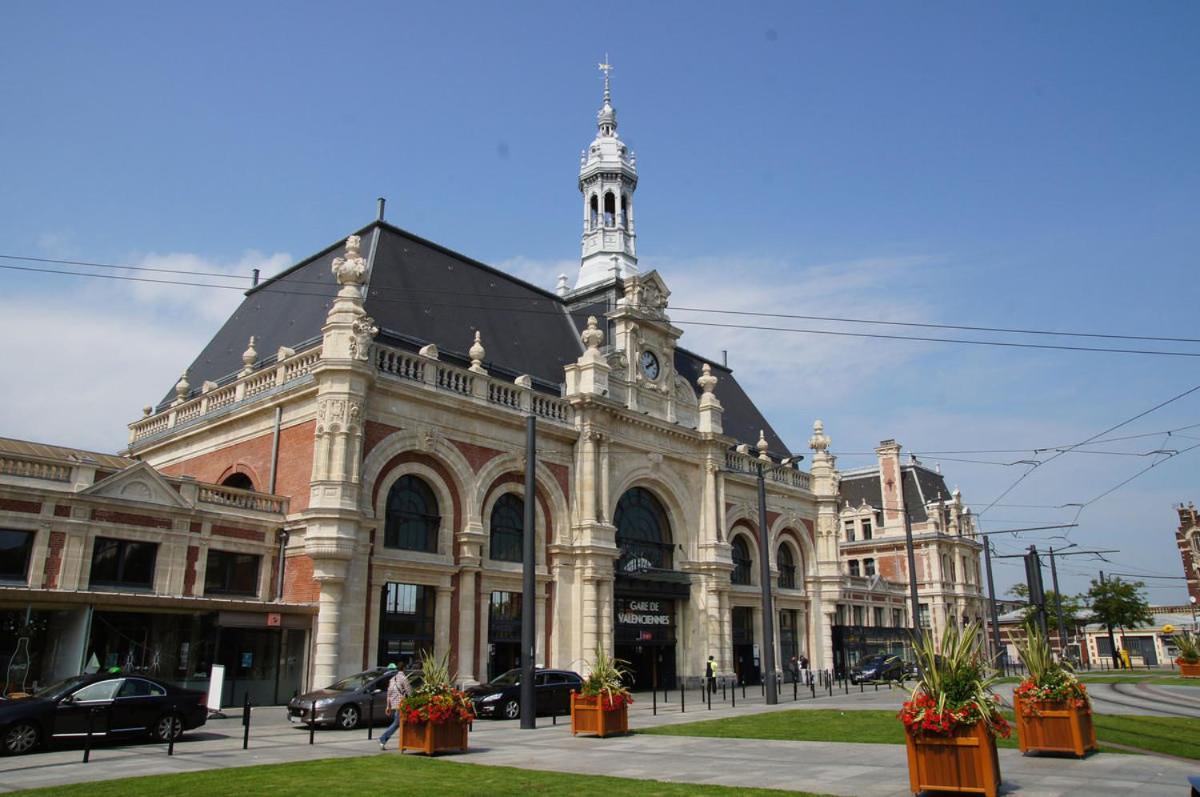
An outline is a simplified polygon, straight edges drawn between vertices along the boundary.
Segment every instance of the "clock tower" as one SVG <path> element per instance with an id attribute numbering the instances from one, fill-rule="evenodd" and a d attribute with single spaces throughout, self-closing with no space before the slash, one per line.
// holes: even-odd
<path id="1" fill-rule="evenodd" d="M 576 290 L 607 281 L 615 277 L 627 277 L 637 274 L 636 235 L 633 205 L 633 196 L 637 186 L 636 157 L 617 134 L 617 117 L 611 98 L 611 67 L 606 58 L 599 66 L 604 75 L 604 91 L 602 104 L 597 116 L 598 133 L 589 147 L 581 153 L 578 185 L 583 199 L 583 222 L 581 266 L 575 286 Z"/>

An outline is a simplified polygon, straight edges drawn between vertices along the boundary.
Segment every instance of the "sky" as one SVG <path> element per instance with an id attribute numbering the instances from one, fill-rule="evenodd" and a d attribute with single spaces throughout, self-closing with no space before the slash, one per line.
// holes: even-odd
<path id="1" fill-rule="evenodd" d="M 550 288 L 558 274 L 578 271 L 578 155 L 593 137 L 602 84 L 597 62 L 610 60 L 620 134 L 638 154 L 637 218 L 640 263 L 668 281 L 672 306 L 888 321 L 1195 339 L 1200 206 L 1199 5 L 1185 2 L 658 3 L 654 4 L 270 2 L 72 4 L 0 4 L 0 28 L 10 32 L 0 57 L 0 205 L 0 435 L 107 451 L 120 450 L 141 407 L 161 398 L 240 300 L 240 292 L 50 274 L 11 267 L 133 274 L 14 258 L 72 260 L 236 275 L 273 274 L 373 220 L 376 196 L 387 196 L 389 222 Z M 813 420 L 822 418 L 844 469 L 870 465 L 880 439 L 894 438 L 960 488 L 987 531 L 1078 522 L 1075 528 L 994 537 L 1002 555 L 1036 544 L 1121 551 L 1059 560 L 1064 593 L 1083 591 L 1098 571 L 1165 576 L 1146 580 L 1153 603 L 1185 600 L 1174 536 L 1177 503 L 1200 500 L 1200 410 L 1198 390 L 1065 454 L 1051 456 L 1200 385 L 1200 343 L 1006 334 L 676 311 L 685 347 L 728 362 L 789 445 L 804 453 Z M 816 330 L 1164 351 L 1194 356 L 1159 356 L 842 337 Z M 996 561 L 997 593 L 1024 576 L 1017 559 Z M 690 320 L 807 329 L 805 333 L 701 326 Z"/>

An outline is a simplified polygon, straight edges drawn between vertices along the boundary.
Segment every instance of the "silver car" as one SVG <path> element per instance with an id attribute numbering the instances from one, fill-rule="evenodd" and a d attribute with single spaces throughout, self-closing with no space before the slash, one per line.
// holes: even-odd
<path id="1" fill-rule="evenodd" d="M 309 724 L 311 716 L 313 724 L 324 727 L 329 726 L 349 730 L 373 720 L 377 724 L 389 721 L 386 715 L 386 693 L 389 682 L 398 671 L 378 668 L 346 677 L 323 689 L 315 690 L 290 699 L 287 708 L 287 715 L 290 722 L 305 725 Z M 409 679 L 419 678 L 419 673 L 407 672 Z"/>

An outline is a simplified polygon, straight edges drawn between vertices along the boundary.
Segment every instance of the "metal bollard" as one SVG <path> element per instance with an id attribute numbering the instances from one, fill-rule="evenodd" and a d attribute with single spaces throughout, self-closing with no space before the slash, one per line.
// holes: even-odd
<path id="1" fill-rule="evenodd" d="M 793 697 L 795 703 L 798 699 L 798 679 L 793 679 Z"/>
<path id="2" fill-rule="evenodd" d="M 557 726 L 557 720 L 558 704 L 554 703 L 552 707 L 552 725 Z"/>
<path id="3" fill-rule="evenodd" d="M 742 686 L 743 698 L 745 701 L 746 697 L 746 684 L 743 678 L 741 685 Z"/>
<path id="4" fill-rule="evenodd" d="M 811 698 L 815 700 L 815 678 L 810 677 L 809 682 L 810 690 L 811 694 Z"/>
<path id="5" fill-rule="evenodd" d="M 310 745 L 314 744 L 315 738 L 315 722 L 316 700 L 311 700 L 309 724 L 310 735 L 309 742 Z"/>
<path id="6" fill-rule="evenodd" d="M 93 731 L 94 720 L 94 716 L 97 709 L 91 707 L 88 712 L 88 718 L 83 759 L 83 763 L 88 763 L 90 758 L 90 754 Z"/>
<path id="7" fill-rule="evenodd" d="M 368 706 L 368 740 L 373 740 L 374 713 L 374 693 L 369 695 Z"/>
<path id="8" fill-rule="evenodd" d="M 710 688 L 706 688 L 707 702 L 707 707 L 711 712 L 712 704 L 712 700 L 713 690 Z"/>
<path id="9" fill-rule="evenodd" d="M 681 713 L 685 713 L 686 710 L 685 705 L 685 699 L 686 691 L 682 681 L 681 680 L 680 689 L 680 697 Z"/>
<path id="10" fill-rule="evenodd" d="M 726 691 L 726 680 L 724 677 L 721 679 L 722 697 L 722 701 L 727 700 Z"/>
<path id="11" fill-rule="evenodd" d="M 244 728 L 243 739 L 243 750 L 248 749 L 248 743 L 251 719 L 251 704 L 249 692 L 245 692 L 243 711 L 243 724 Z"/>
<path id="12" fill-rule="evenodd" d="M 732 699 L 731 707 L 736 709 L 736 689 L 731 689 L 730 692 Z"/>
<path id="13" fill-rule="evenodd" d="M 174 724 L 177 718 L 176 710 L 176 706 L 172 704 L 171 715 L 171 723 L 168 735 L 168 748 L 167 752 L 168 756 L 173 756 L 174 745 L 175 741 L 175 732 Z M 182 726 L 182 720 L 179 720 L 181 724 Z"/>
<path id="14" fill-rule="evenodd" d="M 765 698 L 765 684 L 766 676 L 760 678 L 760 687 L 761 693 Z"/>
<path id="15" fill-rule="evenodd" d="M 653 716 L 657 716 L 657 686 L 652 691 L 652 708 Z"/>
<path id="16" fill-rule="evenodd" d="M 864 682 L 860 681 L 860 694 L 865 692 L 865 686 Z"/>

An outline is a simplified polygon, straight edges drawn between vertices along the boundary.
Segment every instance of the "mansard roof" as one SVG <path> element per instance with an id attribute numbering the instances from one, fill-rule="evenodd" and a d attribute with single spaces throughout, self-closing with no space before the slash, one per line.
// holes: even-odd
<path id="1" fill-rule="evenodd" d="M 904 502 L 910 513 L 913 522 L 925 522 L 928 518 L 925 508 L 926 503 L 935 500 L 951 501 L 951 495 L 941 474 L 919 465 L 907 464 L 901 466 L 902 485 Z M 866 504 L 877 509 L 883 509 L 882 487 L 880 483 L 879 469 L 877 467 L 846 474 L 841 480 L 839 493 L 842 506 L 859 507 L 865 499 Z"/>
<path id="2" fill-rule="evenodd" d="M 491 373 L 512 376 L 530 374 L 536 388 L 557 394 L 564 377 L 563 367 L 575 361 L 583 351 L 580 335 L 591 307 L 569 312 L 562 298 L 488 265 L 378 220 L 357 232 L 368 263 L 364 308 L 380 328 L 379 341 L 412 350 L 429 343 L 436 344 L 442 359 L 469 365 L 467 352 L 478 330 L 486 351 L 485 365 Z M 248 291 L 244 300 L 191 364 L 188 381 L 196 389 L 207 380 L 220 384 L 232 379 L 242 367 L 242 355 L 253 335 L 260 362 L 272 360 L 280 346 L 298 349 L 319 341 L 322 328 L 338 288 L 330 264 L 344 249 L 344 238 Z M 789 451 L 728 370 L 684 349 L 675 349 L 675 369 L 693 385 L 706 360 L 720 379 L 716 392 L 725 409 L 724 428 L 727 434 L 752 445 L 762 428 L 774 454 Z M 175 397 L 172 389 L 159 407 L 164 407 Z"/>

